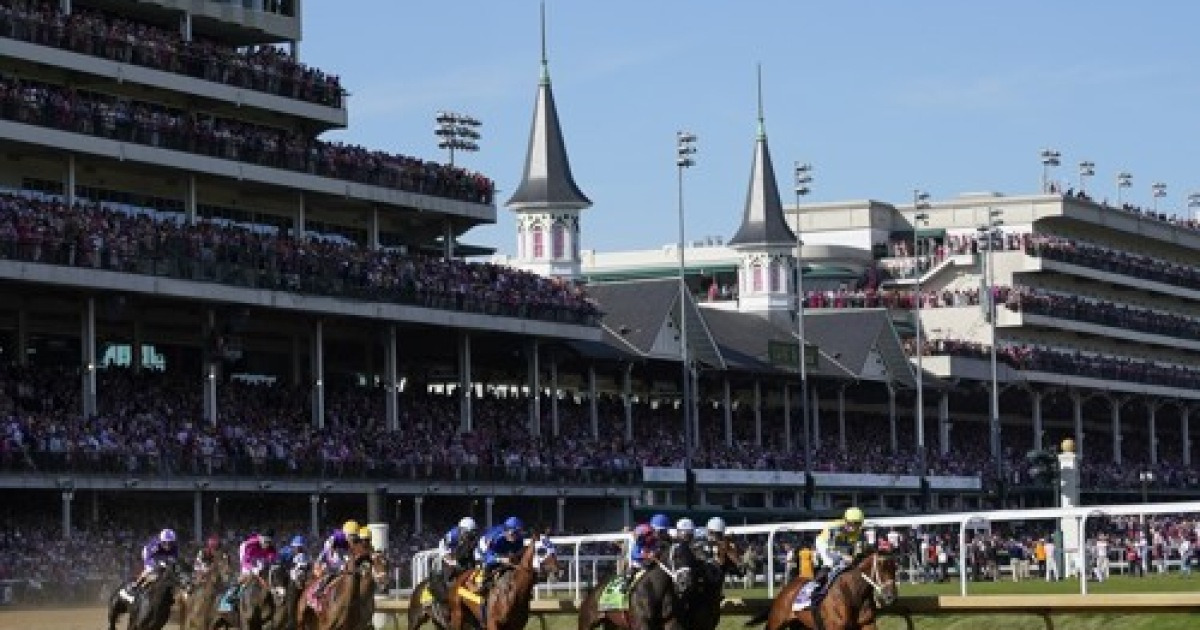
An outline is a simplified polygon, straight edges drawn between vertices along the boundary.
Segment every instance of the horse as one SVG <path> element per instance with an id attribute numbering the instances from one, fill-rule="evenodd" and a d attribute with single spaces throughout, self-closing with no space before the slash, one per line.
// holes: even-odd
<path id="1" fill-rule="evenodd" d="M 181 616 L 183 630 L 210 630 L 213 626 L 217 613 L 217 602 L 224 590 L 224 586 L 226 573 L 221 568 L 216 567 L 195 577 L 191 587 L 182 596 Z"/>
<path id="2" fill-rule="evenodd" d="M 766 622 L 766 630 L 781 630 L 787 628 L 802 628 L 812 630 L 876 630 L 877 608 L 892 604 L 897 598 L 896 572 L 898 563 L 887 550 L 880 548 L 865 552 L 853 561 L 851 567 L 842 572 L 829 584 L 825 595 L 820 602 L 802 611 L 793 611 L 792 606 L 798 592 L 809 579 L 795 578 L 776 595 L 767 611 L 745 623 L 750 626 Z"/>
<path id="3" fill-rule="evenodd" d="M 319 603 L 319 608 L 314 608 L 310 600 L 319 580 L 311 580 L 296 604 L 296 610 L 297 630 L 362 630 L 369 627 L 374 610 L 374 594 L 376 582 L 386 578 L 386 567 L 382 554 L 366 555 L 362 554 L 354 557 L 344 570 L 329 582 Z"/>
<path id="4" fill-rule="evenodd" d="M 265 630 L 276 626 L 272 624 L 281 607 L 287 587 L 288 577 L 282 566 L 274 564 L 267 568 L 265 577 L 260 570 L 249 576 L 242 587 L 238 598 L 237 619 L 241 630 Z"/>
<path id="5" fill-rule="evenodd" d="M 724 584 L 726 575 L 742 575 L 743 572 L 736 547 L 733 542 L 727 539 L 722 539 L 712 546 L 713 557 L 706 559 L 697 558 L 689 549 L 684 558 L 688 562 L 687 571 L 676 571 L 676 582 L 680 593 L 684 625 L 691 630 L 714 630 L 719 625 Z"/>
<path id="6" fill-rule="evenodd" d="M 454 588 L 450 592 L 448 600 L 450 613 L 450 630 L 462 630 L 468 623 L 486 630 L 519 630 L 524 628 L 528 620 L 531 600 L 538 573 L 533 566 L 540 535 L 535 532 L 524 550 L 519 561 L 503 574 L 496 576 L 485 602 L 473 594 L 463 596 L 467 585 L 482 569 L 469 571 L 458 577 Z"/>
<path id="7" fill-rule="evenodd" d="M 658 562 L 644 571 L 629 593 L 629 610 L 609 611 L 599 611 L 599 596 L 616 576 L 610 576 L 589 592 L 580 606 L 578 620 L 578 630 L 592 630 L 599 627 L 605 630 L 616 630 L 622 628 L 632 630 L 690 630 L 682 616 L 681 604 L 672 578 Z"/>
<path id="8" fill-rule="evenodd" d="M 121 587 L 116 588 L 108 600 L 108 630 L 116 630 L 116 623 L 121 614 L 129 613 L 127 630 L 161 630 L 169 620 L 176 589 L 181 579 L 179 565 L 175 562 L 159 562 L 155 571 L 156 577 L 140 590 L 131 604 L 121 596 Z"/>

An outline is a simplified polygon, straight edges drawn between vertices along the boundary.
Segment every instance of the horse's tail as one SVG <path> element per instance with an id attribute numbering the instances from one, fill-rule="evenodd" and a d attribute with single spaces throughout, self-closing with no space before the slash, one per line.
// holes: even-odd
<path id="1" fill-rule="evenodd" d="M 749 627 L 765 624 L 769 617 L 770 613 L 770 607 L 758 613 L 744 623 L 744 626 Z"/>

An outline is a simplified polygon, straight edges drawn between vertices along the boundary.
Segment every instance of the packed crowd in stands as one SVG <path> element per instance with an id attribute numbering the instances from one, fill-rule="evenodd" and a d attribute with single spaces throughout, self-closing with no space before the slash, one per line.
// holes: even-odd
<path id="1" fill-rule="evenodd" d="M 1200 231 L 1200 221 L 1188 216 L 1174 214 L 1160 211 L 1154 208 L 1146 208 L 1126 202 L 1110 203 L 1107 199 L 1097 202 L 1083 190 L 1078 190 L 1068 186 L 1062 186 L 1057 189 L 1065 189 L 1063 196 L 1068 199 L 1073 199 L 1098 203 L 1107 208 L 1124 212 L 1129 214 L 1191 230 Z"/>
<path id="2" fill-rule="evenodd" d="M 367 149 L 358 145 L 317 140 L 301 133 L 167 107 L 161 105 L 0 74 L 0 119 L 156 147 L 170 149 L 429 195 L 485 204 L 492 204 L 493 182 L 480 174 L 431 161 Z"/>
<path id="3" fill-rule="evenodd" d="M 1154 361 L 1105 356 L 1096 353 L 1025 344 L 1008 343 L 996 348 L 997 360 L 1016 369 L 1161 386 L 1188 389 L 1200 388 L 1200 370 L 1176 364 L 1163 364 Z M 936 339 L 925 342 L 923 351 L 925 355 L 945 355 L 990 360 L 991 346 L 976 342 L 952 339 Z"/>
<path id="4" fill-rule="evenodd" d="M 179 29 L 168 29 L 89 8 L 74 6 L 69 14 L 63 14 L 60 3 L 41 0 L 1 0 L 0 5 L 0 36 L 163 71 L 333 107 L 342 107 L 345 93 L 338 77 L 300 63 L 278 47 L 268 45 L 236 48 L 197 36 L 186 42 Z"/>
<path id="5" fill-rule="evenodd" d="M 1099 299 L 1026 287 L 1018 287 L 1007 294 L 1006 305 L 1011 310 L 1038 315 L 1062 318 L 1142 332 L 1196 340 L 1200 340 L 1200 320 L 1175 314 L 1130 306 Z"/>
<path id="6" fill-rule="evenodd" d="M 920 255 L 915 255 L 913 238 L 895 238 L 888 243 L 888 251 L 891 256 L 878 262 L 888 279 L 905 279 L 914 277 L 918 271 L 924 274 L 950 256 L 976 254 L 987 249 L 987 240 L 976 233 L 950 233 L 942 239 L 922 239 L 917 242 L 920 248 Z M 996 251 L 1013 251 L 1025 248 L 1033 237 L 1030 232 L 1005 232 L 996 242 Z"/>
<path id="7" fill-rule="evenodd" d="M 1028 255 L 1137 278 L 1181 287 L 1193 290 L 1200 290 L 1200 268 L 1181 264 L 1153 257 L 1094 244 L 1086 241 L 1052 235 L 1041 234 L 1031 238 L 1024 248 Z"/>
<path id="8" fill-rule="evenodd" d="M 0 194 L 0 258 L 208 281 L 270 289 L 419 305 L 437 308 L 594 325 L 598 309 L 578 285 L 495 264 L 408 255 L 330 240 L 297 238 L 206 221 L 190 224 L 159 219 L 155 214 L 118 211 L 101 204 L 78 202 L 72 207 L 53 197 Z"/>

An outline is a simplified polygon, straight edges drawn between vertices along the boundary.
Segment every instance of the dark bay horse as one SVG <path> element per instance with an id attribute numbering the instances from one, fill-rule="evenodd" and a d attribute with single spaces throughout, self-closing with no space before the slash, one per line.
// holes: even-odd
<path id="1" fill-rule="evenodd" d="M 602 580 L 598 586 L 590 591 L 580 606 L 578 621 L 578 630 L 592 630 L 596 628 L 607 630 L 627 629 L 632 630 L 690 630 L 682 616 L 683 611 L 672 577 L 656 562 L 651 568 L 646 570 L 633 586 L 629 596 L 629 609 L 621 611 L 600 611 L 598 605 L 600 596 L 615 576 Z"/>
<path id="2" fill-rule="evenodd" d="M 540 534 L 534 533 L 517 563 L 510 569 L 495 577 L 485 603 L 472 593 L 463 594 L 466 586 L 482 568 L 466 572 L 456 580 L 456 587 L 449 593 L 450 630 L 461 630 L 467 627 L 478 627 L 487 630 L 520 630 L 524 628 L 528 620 L 533 590 L 537 580 L 537 572 L 534 562 Z"/>
<path id="3" fill-rule="evenodd" d="M 116 623 L 121 614 L 129 613 L 127 630 L 161 630 L 169 620 L 175 597 L 175 589 L 179 586 L 181 578 L 179 566 L 176 562 L 164 563 L 160 562 L 156 570 L 156 577 L 139 591 L 131 604 L 120 596 L 120 586 L 113 592 L 108 601 L 108 630 L 116 630 Z"/>
<path id="4" fill-rule="evenodd" d="M 872 550 L 861 555 L 830 584 L 820 603 L 798 612 L 791 609 L 798 592 L 808 580 L 804 578 L 794 579 L 775 596 L 768 611 L 747 622 L 747 626 L 756 625 L 765 621 L 767 630 L 781 630 L 787 628 L 801 628 L 813 630 L 876 630 L 877 608 L 893 603 L 897 597 L 896 573 L 898 565 L 889 552 L 881 550 Z"/>
<path id="5" fill-rule="evenodd" d="M 736 546 L 729 539 L 723 539 L 711 547 L 713 556 L 709 558 L 699 558 L 691 554 L 690 569 L 687 575 L 677 574 L 677 585 L 680 589 L 684 625 L 690 630 L 715 630 L 720 622 L 724 583 L 727 575 L 743 575 Z"/>
<path id="6" fill-rule="evenodd" d="M 250 576 L 242 588 L 238 599 L 237 616 L 239 630 L 266 630 L 279 627 L 275 622 L 283 602 L 288 580 L 287 574 L 280 565 L 276 564 Z"/>

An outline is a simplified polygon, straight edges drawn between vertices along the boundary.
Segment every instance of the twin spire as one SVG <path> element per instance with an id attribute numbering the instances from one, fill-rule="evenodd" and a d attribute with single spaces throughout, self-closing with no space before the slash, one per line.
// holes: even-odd
<path id="1" fill-rule="evenodd" d="M 763 108 L 761 65 L 758 71 L 758 126 L 750 180 L 741 226 L 728 244 L 735 249 L 771 247 L 791 247 L 795 245 L 795 234 L 786 222 L 767 141 Z"/>

